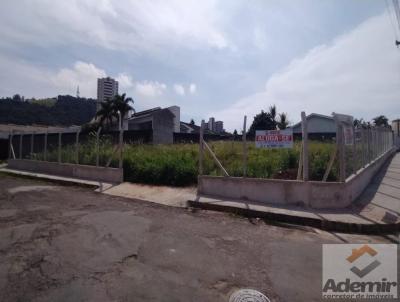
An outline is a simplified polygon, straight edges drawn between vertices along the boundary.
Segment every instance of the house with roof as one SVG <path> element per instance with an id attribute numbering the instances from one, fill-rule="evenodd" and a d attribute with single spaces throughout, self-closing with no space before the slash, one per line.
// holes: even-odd
<path id="1" fill-rule="evenodd" d="M 315 113 L 312 113 L 306 117 L 307 122 L 308 134 L 309 139 L 317 139 L 321 140 L 334 138 L 336 135 L 336 125 L 335 121 L 333 117 Z M 300 138 L 302 135 L 302 130 L 301 121 L 289 127 L 293 129 L 293 133 L 295 138 Z"/>

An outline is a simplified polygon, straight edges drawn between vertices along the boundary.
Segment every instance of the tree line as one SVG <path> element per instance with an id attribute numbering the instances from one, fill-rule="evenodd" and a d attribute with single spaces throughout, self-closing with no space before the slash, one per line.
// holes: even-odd
<path id="1" fill-rule="evenodd" d="M 80 98 L 68 95 L 60 95 L 54 98 L 38 99 L 25 99 L 17 94 L 12 97 L 0 98 L 0 124 L 8 124 L 29 125 L 33 124 L 44 125 L 61 126 L 82 125 L 92 120 L 96 113 L 96 100 L 92 99 Z"/>

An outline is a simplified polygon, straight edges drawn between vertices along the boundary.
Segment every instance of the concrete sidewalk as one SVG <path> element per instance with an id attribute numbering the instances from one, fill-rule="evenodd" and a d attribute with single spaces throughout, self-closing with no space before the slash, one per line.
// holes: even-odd
<path id="1" fill-rule="evenodd" d="M 4 173 L 22 177 L 42 179 L 43 180 L 50 181 L 62 184 L 84 186 L 94 188 L 96 192 L 102 192 L 108 189 L 114 185 L 114 184 L 96 181 L 82 179 L 65 177 L 61 176 L 45 174 L 41 173 L 35 173 L 31 172 L 12 169 L 7 168 L 7 165 L 2 165 L 0 168 L 0 173 Z"/>
<path id="2" fill-rule="evenodd" d="M 103 191 L 105 194 L 134 199 L 147 201 L 159 204 L 176 207 L 182 207 L 186 208 L 189 200 L 195 200 L 197 192 L 197 187 L 188 187 L 180 188 L 176 187 L 158 186 L 147 185 L 141 184 L 137 184 L 125 182 L 116 186 L 111 187 Z"/>
<path id="3" fill-rule="evenodd" d="M 398 231 L 400 227 L 397 208 L 398 202 L 386 202 L 384 208 L 378 204 L 381 200 L 375 200 L 366 205 L 358 204 L 355 207 L 342 210 L 322 210 L 308 209 L 297 207 L 280 208 L 275 206 L 240 200 L 225 200 L 213 198 L 205 196 L 197 196 L 195 187 L 185 188 L 178 188 L 127 183 L 123 183 L 104 190 L 103 193 L 110 195 L 129 198 L 133 200 L 141 200 L 168 206 L 179 207 L 189 207 L 217 211 L 234 213 L 248 217 L 254 217 L 263 218 L 270 221 L 274 221 L 311 226 L 330 231 L 360 233 L 392 233 Z M 371 194 L 370 189 L 365 193 Z M 363 198 L 366 198 L 367 194 L 363 194 Z M 381 196 L 376 193 L 374 196 Z"/>
<path id="4" fill-rule="evenodd" d="M 234 213 L 249 217 L 258 217 L 268 220 L 310 226 L 331 231 L 357 233 L 394 233 L 400 231 L 400 155 L 396 154 L 391 160 L 377 175 L 353 207 L 339 210 L 320 210 L 295 207 L 280 207 L 248 201 L 238 200 L 225 200 L 213 198 L 206 196 L 198 196 L 196 187 L 182 188 L 126 183 L 116 185 L 76 179 L 20 171 L 3 168 L 0 171 L 31 177 L 37 177 L 53 181 L 95 187 L 97 191 L 110 195 L 145 201 L 173 207 L 188 207 Z"/>
<path id="5" fill-rule="evenodd" d="M 190 206 L 203 209 L 230 212 L 251 217 L 258 217 L 273 220 L 297 224 L 307 225 L 331 231 L 337 231 L 361 233 L 395 233 L 400 231 L 400 154 L 396 154 L 378 173 L 367 188 L 352 207 L 339 210 L 331 210 L 309 209 L 297 207 L 280 207 L 248 201 L 238 200 L 225 200 L 201 196 L 196 197 L 196 199 L 189 202 Z"/>

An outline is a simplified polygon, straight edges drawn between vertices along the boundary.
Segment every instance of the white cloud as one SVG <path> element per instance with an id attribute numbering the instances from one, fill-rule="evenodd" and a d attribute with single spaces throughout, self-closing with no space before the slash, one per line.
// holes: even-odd
<path id="1" fill-rule="evenodd" d="M 173 86 L 175 93 L 181 96 L 184 96 L 185 94 L 185 89 L 183 85 L 179 84 L 174 84 Z"/>
<path id="2" fill-rule="evenodd" d="M 182 1 L 178 0 L 165 1 L 161 0 L 121 0 L 117 1 L 103 0 L 78 0 L 62 1 L 44 0 L 38 1 L 22 0 L 17 2 L 7 1 L 3 4 L 0 13 L 0 23 L 3 34 L 1 43 L 12 44 L 17 42 L 37 44 L 41 46 L 62 45 L 69 45 L 72 41 L 92 46 L 96 45 L 110 49 L 127 49 L 137 51 L 161 50 L 166 45 L 173 47 L 198 48 L 227 48 L 229 43 L 219 23 L 220 15 L 215 0 L 205 0 L 201 1 L 191 0 Z"/>
<path id="3" fill-rule="evenodd" d="M 197 88 L 196 84 L 192 83 L 189 85 L 189 91 L 191 94 L 195 94 L 197 90 Z"/>
<path id="4" fill-rule="evenodd" d="M 148 97 L 155 97 L 163 95 L 163 94 L 167 88 L 167 85 L 163 83 L 160 83 L 156 81 L 142 81 L 144 82 L 139 82 L 135 84 L 135 89 L 137 93 L 143 96 Z"/>
<path id="5" fill-rule="evenodd" d="M 94 64 L 78 61 L 71 67 L 62 68 L 58 70 L 54 70 L 38 65 L 34 65 L 30 63 L 0 54 L 0 66 L 9 72 L 0 74 L 0 80 L 3 84 L 0 88 L 0 95 L 9 96 L 18 93 L 30 97 L 34 97 L 38 98 L 56 96 L 60 94 L 66 94 L 75 95 L 78 84 L 81 97 L 96 97 L 97 83 L 97 78 L 106 76 L 105 71 L 95 66 Z"/>
<path id="6" fill-rule="evenodd" d="M 79 85 L 81 96 L 96 96 L 97 88 L 97 78 L 101 78 L 106 76 L 106 72 L 103 70 L 98 68 L 93 64 L 79 61 L 74 64 L 73 68 L 63 68 L 51 77 L 50 80 L 54 83 L 56 87 L 63 91 L 67 92 L 76 91 L 77 86 Z"/>
<path id="7" fill-rule="evenodd" d="M 256 47 L 261 50 L 265 50 L 267 48 L 268 42 L 266 31 L 260 28 L 261 27 L 255 27 L 253 31 L 253 42 Z"/>
<path id="8" fill-rule="evenodd" d="M 225 121 L 226 126 L 230 129 L 239 128 L 242 122 L 244 113 L 248 115 L 250 119 L 262 109 L 268 109 L 269 105 L 276 104 L 279 111 L 288 112 L 291 122 L 297 122 L 300 118 L 300 112 L 304 110 L 308 113 L 314 112 L 328 114 L 335 112 L 348 113 L 358 117 L 369 119 L 379 114 L 384 114 L 391 118 L 400 117 L 400 109 L 398 105 L 400 92 L 400 55 L 398 49 L 394 48 L 392 30 L 386 16 L 384 15 L 369 19 L 351 31 L 337 38 L 329 45 L 321 45 L 309 51 L 304 57 L 293 60 L 285 69 L 272 75 L 268 80 L 264 90 L 240 99 L 226 109 L 208 114 Z"/>
<path id="9" fill-rule="evenodd" d="M 116 79 L 119 83 L 119 88 L 126 89 L 128 89 L 134 86 L 134 82 L 132 78 L 129 74 L 125 73 L 120 73 L 116 78 Z"/>

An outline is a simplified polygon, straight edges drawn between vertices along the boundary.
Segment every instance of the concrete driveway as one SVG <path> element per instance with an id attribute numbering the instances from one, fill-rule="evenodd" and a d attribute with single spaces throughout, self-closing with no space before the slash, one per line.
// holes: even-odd
<path id="1" fill-rule="evenodd" d="M 223 213 L 205 212 L 191 212 L 182 208 L 175 208 L 92 192 L 90 189 L 71 186 L 64 186 L 33 180 L 0 175 L 0 301 L 202 301 L 228 301 L 231 293 L 240 288 L 254 288 L 264 293 L 273 301 L 321 301 L 321 255 L 322 243 L 364 242 L 391 242 L 389 238 L 360 236 L 328 233 L 309 228 L 299 228 L 268 225 L 255 219 L 251 221 Z"/>

